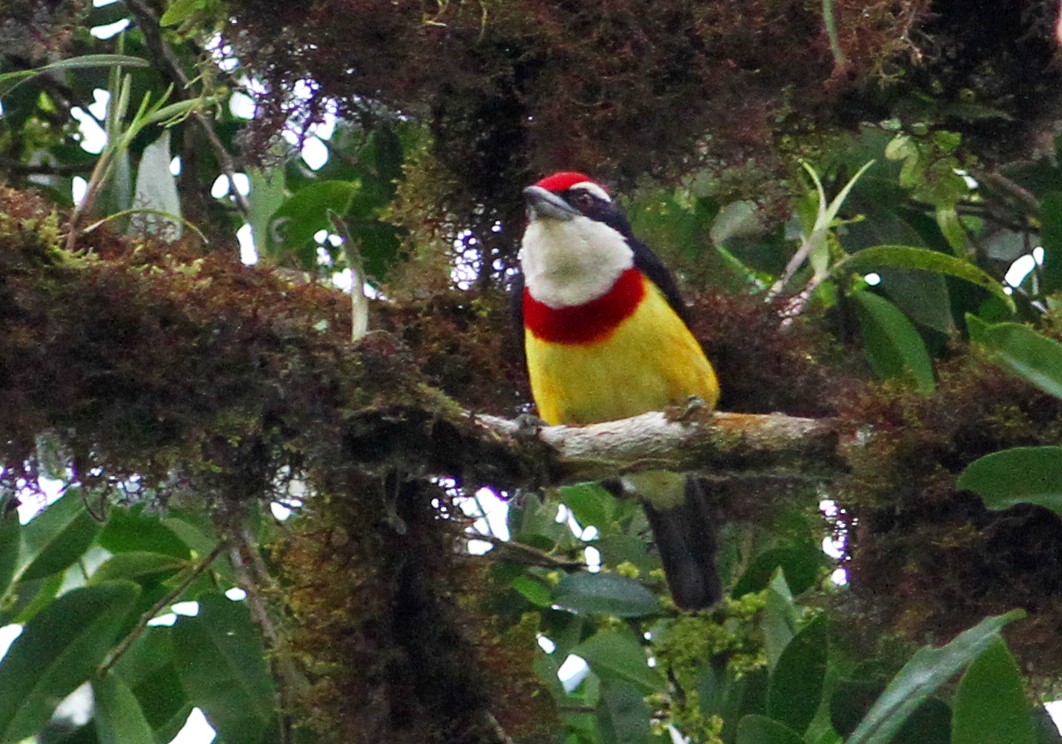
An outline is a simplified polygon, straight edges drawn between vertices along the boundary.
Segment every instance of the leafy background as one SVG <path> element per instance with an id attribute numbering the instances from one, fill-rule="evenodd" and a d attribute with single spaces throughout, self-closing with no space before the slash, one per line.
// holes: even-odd
<path id="1" fill-rule="evenodd" d="M 0 662 L 0 742 L 171 742 L 195 708 L 223 742 L 321 741 L 804 742 L 1034 743 L 1060 740 L 1042 705 L 1057 698 L 1061 654 L 1062 368 L 1057 293 L 1062 287 L 1062 172 L 1058 164 L 1057 8 L 1050 2 L 760 2 L 440 3 L 126 0 L 98 6 L 69 1 L 0 3 L 0 323 L 0 387 L 6 410 L 0 528 L 0 623 L 11 642 Z M 556 167 L 590 171 L 619 193 L 636 229 L 676 270 L 691 303 L 694 329 L 721 373 L 726 410 L 832 418 L 842 433 L 848 473 L 827 482 L 754 473 L 711 480 L 720 513 L 727 600 L 709 613 L 681 614 L 670 604 L 640 510 L 595 483 L 532 491 L 452 471 L 350 466 L 364 409 L 448 397 L 473 410 L 512 416 L 530 405 L 504 297 L 522 227 L 520 188 Z"/>

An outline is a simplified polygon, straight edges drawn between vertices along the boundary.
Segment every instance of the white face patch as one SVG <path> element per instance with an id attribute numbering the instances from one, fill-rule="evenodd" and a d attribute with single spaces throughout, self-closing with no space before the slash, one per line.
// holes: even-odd
<path id="1" fill-rule="evenodd" d="M 546 218 L 532 219 L 525 231 L 519 256 L 527 288 L 534 299 L 553 308 L 582 305 L 605 294 L 624 271 L 633 266 L 633 252 L 621 234 L 607 225 L 583 216 L 564 221 Z M 597 184 L 588 184 L 599 190 Z"/>
<path id="2" fill-rule="evenodd" d="M 607 192 L 599 185 L 590 181 L 582 181 L 572 185 L 568 190 L 584 190 L 597 198 L 605 202 L 611 202 L 611 199 Z"/>

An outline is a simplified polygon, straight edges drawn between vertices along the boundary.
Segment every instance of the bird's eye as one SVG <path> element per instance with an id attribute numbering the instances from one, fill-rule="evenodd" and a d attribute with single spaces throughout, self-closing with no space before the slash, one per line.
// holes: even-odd
<path id="1" fill-rule="evenodd" d="M 574 191 L 570 200 L 574 205 L 583 210 L 590 208 L 593 205 L 594 201 L 593 197 L 587 191 Z"/>

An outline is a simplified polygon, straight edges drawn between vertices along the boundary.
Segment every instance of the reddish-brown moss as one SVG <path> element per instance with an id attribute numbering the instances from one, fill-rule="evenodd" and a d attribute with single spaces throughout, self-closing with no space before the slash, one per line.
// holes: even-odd
<path id="1" fill-rule="evenodd" d="M 927 639 L 942 639 L 977 622 L 983 616 L 1023 606 L 1033 618 L 1014 626 L 1009 637 L 1018 654 L 1039 673 L 1054 674 L 1062 663 L 1062 656 L 1046 642 L 1045 633 L 1056 634 L 1062 619 L 1057 613 L 1062 603 L 1062 523 L 1056 515 L 1040 507 L 1024 506 L 991 513 L 973 493 L 955 491 L 956 478 L 971 461 L 992 452 L 1015 446 L 1057 444 L 1062 435 L 1062 407 L 1059 402 L 976 356 L 962 355 L 942 366 L 937 392 L 927 398 L 895 385 L 877 385 L 841 403 L 842 415 L 859 433 L 859 439 L 847 452 L 853 472 L 837 486 L 847 541 L 845 561 L 855 598 L 875 608 L 866 618 L 880 629 L 891 631 L 919 643 Z"/>

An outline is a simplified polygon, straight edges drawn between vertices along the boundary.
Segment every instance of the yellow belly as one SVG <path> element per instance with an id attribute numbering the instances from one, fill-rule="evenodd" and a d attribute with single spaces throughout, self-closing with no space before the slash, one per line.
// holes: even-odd
<path id="1" fill-rule="evenodd" d="M 714 408 L 720 391 L 715 373 L 698 343 L 655 285 L 648 281 L 646 295 L 633 314 L 624 320 L 607 338 L 588 344 L 561 344 L 541 340 L 525 330 L 525 347 L 532 392 L 540 417 L 551 424 L 585 424 L 624 418 L 685 402 L 693 394 Z"/>

